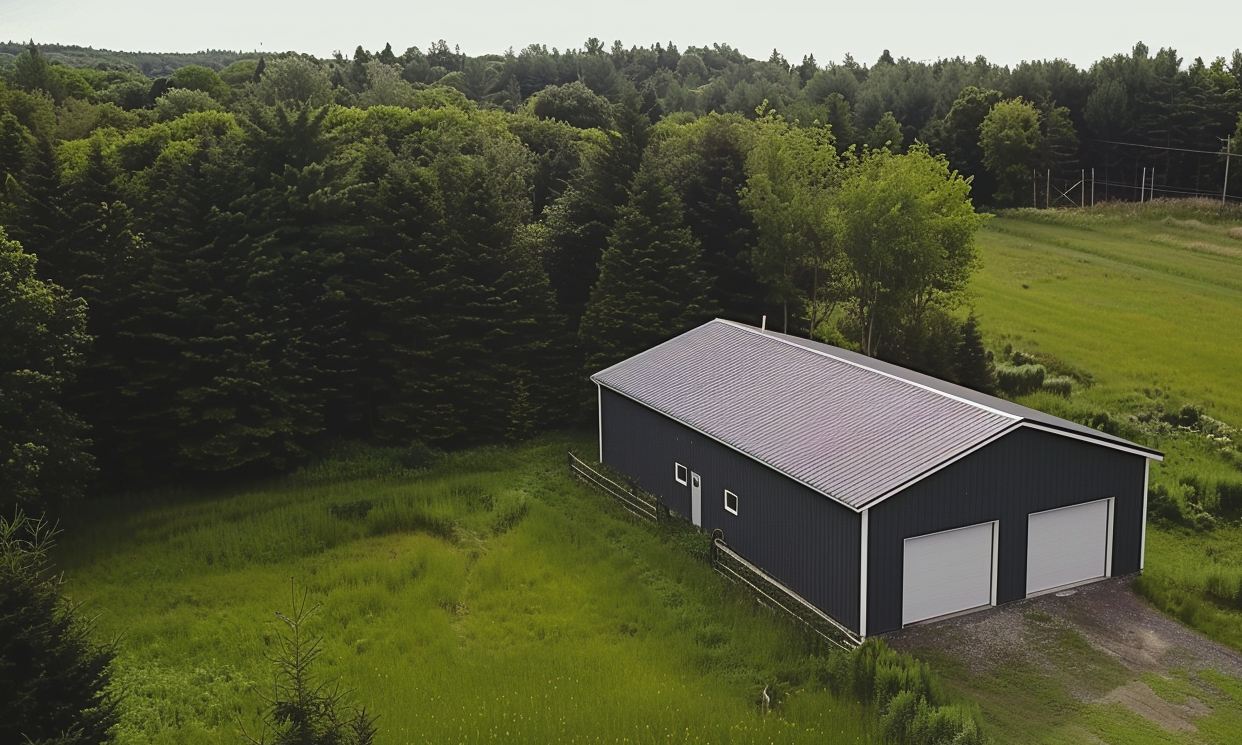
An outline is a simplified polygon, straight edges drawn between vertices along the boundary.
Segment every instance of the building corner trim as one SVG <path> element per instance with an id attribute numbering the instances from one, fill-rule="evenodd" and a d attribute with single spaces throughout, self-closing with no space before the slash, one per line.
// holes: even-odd
<path id="1" fill-rule="evenodd" d="M 867 636 L 868 584 L 868 555 L 869 533 L 869 508 L 862 510 L 860 524 L 860 571 L 859 626 L 859 638 L 864 640 Z"/>
<path id="2" fill-rule="evenodd" d="M 1145 463 L 1142 502 L 1143 508 L 1141 517 L 1142 521 L 1142 529 L 1140 547 L 1140 563 L 1139 570 L 1142 571 L 1145 566 L 1145 552 L 1148 516 L 1148 501 L 1149 475 L 1151 459 L 1146 459 Z"/>

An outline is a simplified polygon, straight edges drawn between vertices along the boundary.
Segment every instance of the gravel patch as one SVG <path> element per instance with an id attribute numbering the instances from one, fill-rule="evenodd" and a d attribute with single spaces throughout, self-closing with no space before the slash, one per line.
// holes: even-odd
<path id="1" fill-rule="evenodd" d="M 1106 580 L 1067 591 L 1014 602 L 984 611 L 914 626 L 885 635 L 885 641 L 895 649 L 917 655 L 938 652 L 960 660 L 971 674 L 985 674 L 999 666 L 1022 662 L 1065 680 L 1071 696 L 1085 703 L 1118 703 L 1169 731 L 1195 730 L 1192 719 L 1210 712 L 1210 708 L 1194 697 L 1175 705 L 1164 700 L 1137 677 L 1147 673 L 1167 676 L 1174 669 L 1191 673 L 1207 668 L 1242 679 L 1242 655 L 1209 639 L 1156 610 L 1134 593 L 1131 576 Z M 1072 630 L 1090 646 L 1120 664 L 1133 679 L 1106 692 L 1091 689 L 1090 675 L 1074 676 L 1076 659 L 1057 646 Z"/>

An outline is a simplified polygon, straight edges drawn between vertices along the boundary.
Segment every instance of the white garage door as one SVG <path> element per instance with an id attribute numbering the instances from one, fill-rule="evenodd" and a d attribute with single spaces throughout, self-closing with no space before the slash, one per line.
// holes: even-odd
<path id="1" fill-rule="evenodd" d="M 906 624 L 990 604 L 992 600 L 992 583 L 995 522 L 983 524 L 904 540 L 902 623 Z"/>
<path id="2" fill-rule="evenodd" d="M 1031 514 L 1028 524 L 1027 595 L 1054 588 L 1106 576 L 1108 569 L 1109 517 L 1111 500 L 1102 500 L 1064 508 Z"/>

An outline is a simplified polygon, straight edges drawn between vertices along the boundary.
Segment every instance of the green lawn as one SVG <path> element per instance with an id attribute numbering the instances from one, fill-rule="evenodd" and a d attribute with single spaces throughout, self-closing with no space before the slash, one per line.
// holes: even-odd
<path id="1" fill-rule="evenodd" d="M 1142 217 L 1121 208 L 1084 213 L 1015 213 L 994 218 L 979 235 L 984 265 L 973 283 L 974 305 L 990 342 L 998 348 L 1007 342 L 1020 349 L 1052 353 L 1093 373 L 1098 385 L 1084 393 L 1088 399 L 1110 404 L 1128 401 L 1156 389 L 1206 406 L 1211 414 L 1234 424 L 1242 424 L 1242 274 L 1242 221 L 1211 223 L 1188 216 Z"/>
<path id="2" fill-rule="evenodd" d="M 553 438 L 515 449 L 488 449 L 459 454 L 420 474 L 406 474 L 372 450 L 272 485 L 208 494 L 174 493 L 101 503 L 96 513 L 66 527 L 57 559 L 70 581 L 69 590 L 106 636 L 121 635 L 117 680 L 125 695 L 121 743 L 237 743 L 241 724 L 251 727 L 273 673 L 264 655 L 281 626 L 273 611 L 290 609 L 291 579 L 323 605 L 309 629 L 326 637 L 321 674 L 340 677 L 379 718 L 380 743 L 521 742 L 871 742 L 875 712 L 835 697 L 817 680 L 804 636 L 761 609 L 668 537 L 570 480 L 564 465 L 565 447 L 592 445 Z M 765 685 L 775 695 L 776 707 L 765 717 L 758 705 Z M 373 503 L 364 518 L 356 504 Z"/>
<path id="3" fill-rule="evenodd" d="M 980 235 L 983 268 L 972 283 L 973 301 L 990 347 L 999 352 L 1005 347 L 1050 354 L 1092 375 L 1093 386 L 1076 386 L 1069 402 L 1043 393 L 1023 401 L 1062 415 L 1106 410 L 1122 418 L 1137 412 L 1170 411 L 1189 403 L 1237 428 L 1242 421 L 1242 214 L 1219 215 L 1210 205 L 1172 205 L 1158 202 L 1149 206 L 1108 206 L 1083 211 L 1011 212 L 992 219 Z M 1180 675 L 1143 681 L 1172 704 L 1192 694 L 1215 708 L 1211 715 L 1194 720 L 1198 732 L 1166 732 L 1118 705 L 1085 705 L 1068 692 L 1085 682 L 1098 687 L 1120 682 L 1118 664 L 1093 649 L 1081 649 L 1074 659 L 1074 678 L 1019 666 L 985 676 L 970 676 L 951 658 L 932 662 L 956 691 L 976 699 L 999 737 L 1049 743 L 1104 742 L 1237 742 L 1242 736 L 1242 683 L 1224 676 Z M 1242 528 L 1235 515 L 1224 514 L 1207 530 L 1149 524 L 1145 571 L 1137 587 L 1157 607 L 1220 642 L 1242 651 Z M 1166 452 L 1166 462 L 1152 466 L 1152 484 L 1175 485 L 1188 480 L 1210 485 L 1242 482 L 1235 438 L 1223 445 L 1202 433 L 1168 426 L 1147 440 Z M 1199 495 L 1205 510 L 1220 509 L 1219 495 Z M 1055 642 L 1075 648 L 1074 639 Z"/>

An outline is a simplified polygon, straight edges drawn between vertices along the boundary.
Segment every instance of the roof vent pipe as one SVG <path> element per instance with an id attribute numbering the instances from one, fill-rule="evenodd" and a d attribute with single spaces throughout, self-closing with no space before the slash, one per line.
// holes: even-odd
<path id="1" fill-rule="evenodd" d="M 766 330 L 766 315 L 762 316 L 761 326 L 761 330 L 767 331 Z"/>

